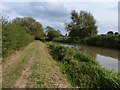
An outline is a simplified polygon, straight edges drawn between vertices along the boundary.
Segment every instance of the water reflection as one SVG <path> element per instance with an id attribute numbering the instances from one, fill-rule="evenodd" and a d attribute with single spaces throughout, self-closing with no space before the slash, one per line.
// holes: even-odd
<path id="1" fill-rule="evenodd" d="M 91 46 L 83 45 L 75 45 L 77 44 L 73 45 L 74 44 L 70 45 L 72 44 L 67 45 L 69 44 L 65 44 L 65 46 L 70 47 L 72 47 L 79 51 L 85 52 L 86 53 L 90 55 L 98 61 L 102 66 L 103 67 L 107 68 L 108 69 L 113 70 L 117 72 L 120 72 L 119 68 L 118 68 L 120 65 L 120 60 L 119 62 L 120 59 L 118 59 L 119 57 L 117 56 L 120 56 L 120 51 L 112 49 L 102 48 L 95 47 Z"/>

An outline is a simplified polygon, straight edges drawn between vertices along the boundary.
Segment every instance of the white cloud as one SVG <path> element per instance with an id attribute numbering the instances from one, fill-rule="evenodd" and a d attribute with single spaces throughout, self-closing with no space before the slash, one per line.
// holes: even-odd
<path id="1" fill-rule="evenodd" d="M 42 6 L 38 6 L 40 5 L 36 6 L 35 7 L 35 8 L 43 11 L 46 9 Z"/>
<path id="2" fill-rule="evenodd" d="M 3 15 L 7 15 L 11 17 L 9 18 L 13 18 L 12 19 L 19 16 L 21 17 L 24 16 L 29 16 L 35 18 L 40 21 L 43 25 L 44 26 L 50 25 L 54 27 L 59 29 L 59 27 L 64 34 L 65 32 L 64 27 L 64 23 L 66 22 L 70 22 L 70 14 L 71 10 L 75 10 L 77 11 L 84 10 L 92 13 L 96 20 L 97 20 L 97 24 L 99 28 L 98 27 L 99 33 L 99 34 L 106 33 L 108 29 L 109 30 L 112 30 L 117 31 L 118 27 L 117 24 L 118 26 L 118 3 L 116 2 L 106 2 L 102 3 L 98 2 L 71 2 L 63 2 L 45 3 L 41 2 L 43 3 L 38 2 L 36 3 L 31 2 L 27 3 L 21 3 L 17 2 L 19 3 L 3 3 L 3 7 L 1 8 L 3 11 Z"/>
<path id="3" fill-rule="evenodd" d="M 118 2 L 120 0 L 99 0 L 101 1 L 97 0 L 74 0 L 76 1 L 72 0 L 5 0 L 2 2 Z"/>
<path id="4" fill-rule="evenodd" d="M 114 2 L 115 3 L 107 2 L 109 3 L 104 2 L 106 3 L 101 2 L 103 3 L 93 2 L 95 3 L 72 3 L 72 5 L 69 3 L 64 3 L 64 6 L 68 9 L 69 13 L 70 11 L 75 9 L 76 10 L 78 11 L 83 10 L 87 11 L 92 13 L 94 17 L 97 21 L 98 28 L 99 32 L 99 34 L 106 33 L 106 31 L 112 29 L 113 31 L 117 31 L 118 29 L 117 30 L 118 26 L 118 3 Z"/>

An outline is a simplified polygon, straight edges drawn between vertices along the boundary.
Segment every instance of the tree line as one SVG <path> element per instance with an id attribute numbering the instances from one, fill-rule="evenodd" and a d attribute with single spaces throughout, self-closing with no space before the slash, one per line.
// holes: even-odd
<path id="1" fill-rule="evenodd" d="M 6 57 L 10 55 L 13 51 L 18 50 L 22 47 L 27 45 L 34 40 L 41 40 L 46 37 L 47 37 L 51 40 L 56 37 L 59 37 L 61 35 L 59 30 L 55 30 L 55 29 L 49 26 L 46 27 L 46 32 L 45 32 L 41 23 L 37 21 L 33 18 L 29 17 L 24 17 L 22 18 L 18 17 L 10 21 L 7 19 L 3 17 L 1 17 L 0 20 L 2 23 L 2 53 L 3 57 Z"/>
<path id="2" fill-rule="evenodd" d="M 5 18 L 1 17 L 0 20 L 2 23 L 2 38 L 3 44 L 2 42 L 3 50 L 3 56 L 7 56 L 12 52 L 17 49 L 18 49 L 23 46 L 27 45 L 29 43 L 34 40 L 52 40 L 57 37 L 65 36 L 61 34 L 60 30 L 56 30 L 56 29 L 50 26 L 46 26 L 46 28 L 44 29 L 41 23 L 35 20 L 34 18 L 30 17 L 21 17 L 23 18 L 18 17 L 10 21 Z M 65 23 L 65 29 L 67 30 L 68 34 L 68 36 L 72 39 L 82 39 L 87 37 L 96 36 L 98 32 L 97 28 L 96 21 L 93 16 L 90 12 L 83 11 L 77 12 L 74 9 L 71 13 L 71 22 L 69 23 Z M 110 35 L 110 32 L 109 33 Z"/>

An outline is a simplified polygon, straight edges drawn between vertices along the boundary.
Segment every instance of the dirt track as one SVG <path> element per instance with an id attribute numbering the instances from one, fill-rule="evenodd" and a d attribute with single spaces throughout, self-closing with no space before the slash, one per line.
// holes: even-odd
<path id="1" fill-rule="evenodd" d="M 46 45 L 43 43 L 39 41 L 34 41 L 23 49 L 24 50 L 17 51 L 17 53 L 13 54 L 7 58 L 3 64 L 3 87 L 14 88 L 70 88 L 71 86 L 65 77 L 61 72 L 59 67 L 57 65 L 56 61 L 52 59 L 51 55 L 50 55 Z"/>

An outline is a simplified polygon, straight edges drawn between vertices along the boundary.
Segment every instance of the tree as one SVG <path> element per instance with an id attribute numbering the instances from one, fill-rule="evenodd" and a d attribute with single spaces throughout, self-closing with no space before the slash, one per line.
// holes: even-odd
<path id="1" fill-rule="evenodd" d="M 38 22 L 34 19 L 30 17 L 25 17 L 21 18 L 16 18 L 11 22 L 16 23 L 24 27 L 25 27 L 27 32 L 35 37 L 35 39 L 40 39 L 44 37 L 45 35 L 43 28 L 41 23 Z"/>
<path id="2" fill-rule="evenodd" d="M 60 37 L 60 35 L 61 35 L 59 31 L 54 29 L 53 27 L 47 26 L 46 28 L 46 32 L 47 36 L 51 41 L 53 38 Z"/>
<path id="3" fill-rule="evenodd" d="M 54 28 L 50 26 L 48 26 L 45 28 L 46 32 L 45 30 L 46 36 L 50 30 L 54 30 Z"/>
<path id="4" fill-rule="evenodd" d="M 9 23 L 8 20 L 8 16 L 7 18 L 1 17 L 0 18 L 0 26 L 1 24 L 3 28 L 5 26 Z"/>
<path id="5" fill-rule="evenodd" d="M 116 32 L 115 31 L 115 35 L 118 35 L 120 33 Z"/>
<path id="6" fill-rule="evenodd" d="M 66 22 L 65 26 L 65 29 L 69 32 L 69 36 L 72 38 L 77 38 L 78 37 L 79 38 L 83 38 L 91 36 L 96 35 L 98 31 L 97 30 L 96 21 L 92 15 L 92 14 L 85 11 L 81 11 L 80 13 L 77 13 L 74 9 L 71 13 L 71 17 L 72 21 L 71 22 L 67 24 Z"/>
<path id="7" fill-rule="evenodd" d="M 108 33 L 106 34 L 112 35 L 113 33 L 113 31 L 108 31 Z"/>

